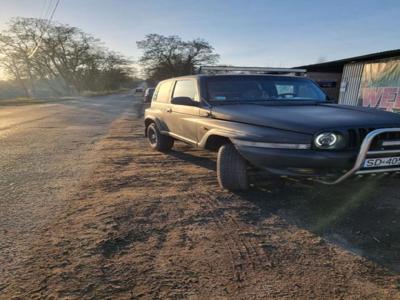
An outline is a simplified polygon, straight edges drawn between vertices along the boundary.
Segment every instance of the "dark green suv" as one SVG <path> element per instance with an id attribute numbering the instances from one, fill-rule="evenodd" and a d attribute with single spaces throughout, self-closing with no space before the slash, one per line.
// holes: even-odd
<path id="1" fill-rule="evenodd" d="M 340 105 L 329 102 L 325 94 L 315 82 L 303 76 L 258 75 L 211 75 L 207 74 L 173 78 L 160 82 L 155 91 L 150 108 L 145 111 L 146 136 L 152 148 L 159 151 L 169 151 L 172 147 L 176 139 L 197 147 L 218 151 L 217 174 L 221 187 L 233 190 L 243 190 L 248 188 L 247 171 L 249 167 L 260 168 L 281 176 L 299 176 L 313 179 L 328 184 L 336 184 L 353 175 L 396 172 L 400 171 L 400 115 L 366 108 Z"/>

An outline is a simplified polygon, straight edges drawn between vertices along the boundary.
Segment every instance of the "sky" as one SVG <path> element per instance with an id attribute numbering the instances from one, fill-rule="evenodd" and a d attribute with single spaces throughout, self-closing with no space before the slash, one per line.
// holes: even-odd
<path id="1" fill-rule="evenodd" d="M 396 0 L 363 1 L 349 0 L 322 1 L 317 0 L 159 0 L 62 0 L 54 16 L 55 21 L 78 27 L 102 40 L 106 46 L 134 60 L 141 54 L 136 45 L 136 41 L 143 39 L 147 33 L 155 33 L 166 35 L 177 35 L 186 40 L 201 38 L 207 40 L 221 57 L 220 64 L 245 66 L 292 67 L 315 63 L 320 60 L 333 60 L 382 51 L 400 48 L 400 1 Z M 0 30 L 4 29 L 8 20 L 12 17 L 40 17 L 46 4 L 50 1 L 56 2 L 56 0 L 0 0 Z"/>

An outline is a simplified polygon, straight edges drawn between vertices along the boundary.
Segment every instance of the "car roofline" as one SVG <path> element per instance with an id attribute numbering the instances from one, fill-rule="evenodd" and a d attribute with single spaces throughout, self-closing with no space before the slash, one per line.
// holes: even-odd
<path id="1" fill-rule="evenodd" d="M 276 74 L 198 74 L 197 76 L 204 78 L 211 77 L 209 78 L 218 77 L 270 77 L 289 78 L 303 78 L 310 79 L 310 78 L 303 76 L 288 75 Z"/>
<path id="2" fill-rule="evenodd" d="M 205 78 L 224 77 L 269 77 L 290 78 L 303 78 L 310 79 L 310 78 L 302 76 L 289 75 L 273 74 L 195 74 L 191 75 L 188 75 L 173 77 L 160 81 L 160 83 L 166 81 L 170 80 L 189 79 Z"/>

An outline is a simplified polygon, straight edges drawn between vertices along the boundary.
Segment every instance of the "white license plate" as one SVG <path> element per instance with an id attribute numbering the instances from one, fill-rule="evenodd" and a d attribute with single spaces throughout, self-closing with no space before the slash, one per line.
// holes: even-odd
<path id="1" fill-rule="evenodd" d="M 400 157 L 385 157 L 383 158 L 370 158 L 365 160 L 364 163 L 364 168 L 375 168 L 393 166 L 400 166 Z"/>

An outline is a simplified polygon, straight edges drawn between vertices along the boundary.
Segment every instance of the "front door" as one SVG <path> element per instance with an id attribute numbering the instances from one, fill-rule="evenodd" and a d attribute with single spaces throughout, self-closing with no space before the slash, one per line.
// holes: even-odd
<path id="1" fill-rule="evenodd" d="M 195 106 L 180 105 L 176 105 L 170 104 L 170 113 L 167 117 L 166 123 L 167 123 L 171 133 L 178 138 L 186 141 L 195 145 L 198 141 L 197 136 L 197 128 L 198 126 L 196 121 L 198 120 L 200 108 Z M 197 81 L 194 79 L 181 79 L 183 80 L 176 80 L 173 90 L 171 99 L 177 97 L 188 97 L 195 101 L 199 101 L 198 91 L 197 86 Z"/>

